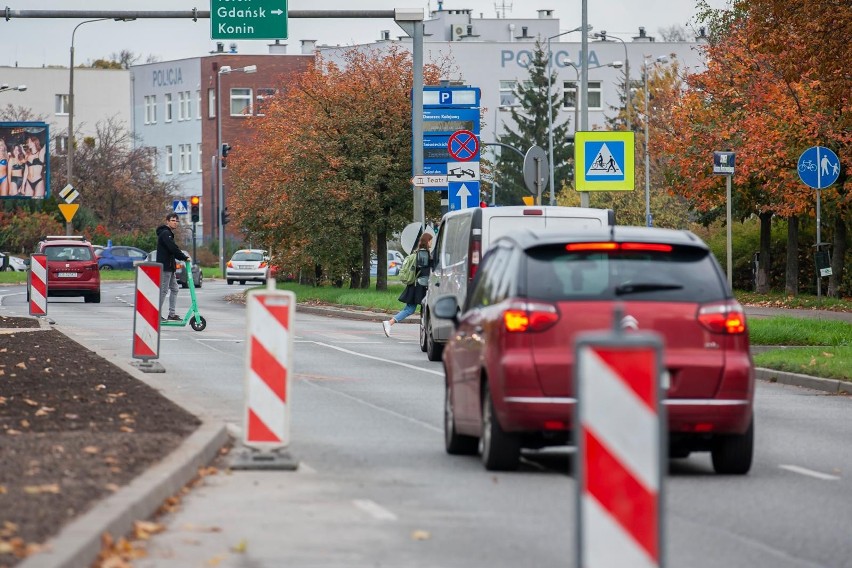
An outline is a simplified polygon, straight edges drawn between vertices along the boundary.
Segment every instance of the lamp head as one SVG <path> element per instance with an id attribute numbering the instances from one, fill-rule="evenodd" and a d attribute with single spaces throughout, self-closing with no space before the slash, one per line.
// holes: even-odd
<path id="1" fill-rule="evenodd" d="M 221 66 L 219 70 L 219 74 L 226 74 L 231 72 L 232 70 L 233 69 L 229 66 Z"/>
<path id="2" fill-rule="evenodd" d="M 255 73 L 257 70 L 257 66 L 255 65 L 244 66 L 243 71 L 245 73 Z"/>
<path id="3" fill-rule="evenodd" d="M 614 69 L 619 69 L 623 67 L 624 65 L 622 61 L 616 60 L 606 65 L 609 67 L 616 68 Z"/>

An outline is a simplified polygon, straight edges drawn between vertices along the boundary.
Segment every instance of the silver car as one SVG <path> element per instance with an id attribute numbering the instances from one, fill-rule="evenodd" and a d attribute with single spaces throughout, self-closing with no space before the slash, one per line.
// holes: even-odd
<path id="1" fill-rule="evenodd" d="M 226 265 L 226 279 L 229 286 L 238 280 L 240 284 L 244 284 L 248 281 L 255 281 L 264 282 L 270 277 L 270 259 L 266 250 L 260 249 L 242 249 L 236 251 Z"/>

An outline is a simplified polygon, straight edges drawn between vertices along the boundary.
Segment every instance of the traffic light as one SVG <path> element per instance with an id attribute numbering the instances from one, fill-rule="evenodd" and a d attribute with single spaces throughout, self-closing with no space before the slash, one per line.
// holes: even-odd
<path id="1" fill-rule="evenodd" d="M 221 216 L 221 223 L 223 226 L 229 223 L 229 214 L 226 206 L 222 211 Z"/>
<path id="2" fill-rule="evenodd" d="M 200 204 L 200 196 L 190 196 L 190 202 L 191 222 L 195 223 L 199 222 L 200 218 L 200 210 L 199 212 Z"/>
<path id="3" fill-rule="evenodd" d="M 222 143 L 221 152 L 221 156 L 220 160 L 221 162 L 221 166 L 223 169 L 227 169 L 226 157 L 227 157 L 231 149 L 230 145 L 226 143 Z"/>

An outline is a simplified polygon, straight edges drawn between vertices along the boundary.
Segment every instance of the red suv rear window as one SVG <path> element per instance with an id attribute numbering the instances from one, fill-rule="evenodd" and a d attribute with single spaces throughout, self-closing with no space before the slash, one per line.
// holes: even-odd
<path id="1" fill-rule="evenodd" d="M 681 301 L 702 303 L 723 300 L 727 297 L 726 288 L 709 252 L 701 248 L 686 246 L 623 246 L 619 243 L 609 243 L 614 247 L 573 247 L 562 244 L 535 247 L 526 251 L 526 297 L 551 301 L 562 300 L 604 300 Z"/>
<path id="2" fill-rule="evenodd" d="M 90 261 L 94 259 L 92 249 L 87 246 L 75 245 L 53 245 L 49 246 L 45 246 L 43 251 L 46 256 L 48 261 Z"/>

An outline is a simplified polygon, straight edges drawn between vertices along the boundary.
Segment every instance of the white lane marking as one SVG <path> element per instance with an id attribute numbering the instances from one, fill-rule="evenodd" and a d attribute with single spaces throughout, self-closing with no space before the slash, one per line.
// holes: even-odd
<path id="1" fill-rule="evenodd" d="M 823 480 L 832 481 L 842 479 L 838 476 L 832 475 L 808 469 L 803 467 L 792 465 L 779 465 L 779 468 L 793 472 Z"/>
<path id="2" fill-rule="evenodd" d="M 200 338 L 195 341 L 204 342 L 228 342 L 241 343 L 245 340 L 241 339 L 229 338 Z"/>
<path id="3" fill-rule="evenodd" d="M 365 358 L 387 363 L 397 365 L 414 370 L 439 376 L 444 376 L 443 370 L 437 371 L 429 369 L 425 369 L 420 367 L 380 357 L 372 356 L 355 352 L 350 350 L 345 349 L 321 342 L 314 341 L 315 344 L 333 349 L 352 355 Z"/>
<path id="4" fill-rule="evenodd" d="M 301 378 L 300 380 L 313 387 L 325 390 L 336 395 L 344 397 L 369 407 L 373 409 L 378 410 L 426 428 L 434 432 L 443 433 L 443 427 L 437 427 L 422 421 L 400 413 L 385 407 L 379 406 L 362 399 L 320 384 L 315 381 L 308 378 Z"/>
<path id="5" fill-rule="evenodd" d="M 365 500 L 357 499 L 352 501 L 355 506 L 378 520 L 394 521 L 398 520 L 397 516 L 393 513 L 371 500 Z"/>

